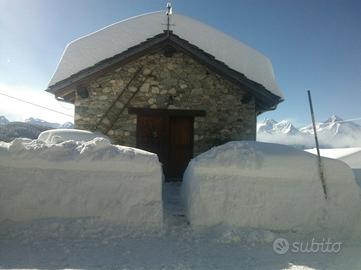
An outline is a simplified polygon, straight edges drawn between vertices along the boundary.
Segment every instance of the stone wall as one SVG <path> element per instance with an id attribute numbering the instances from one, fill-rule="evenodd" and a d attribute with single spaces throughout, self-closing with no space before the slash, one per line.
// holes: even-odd
<path id="1" fill-rule="evenodd" d="M 138 87 L 140 90 L 130 103 L 129 107 L 206 110 L 206 117 L 196 117 L 194 124 L 194 150 L 195 154 L 202 152 L 213 146 L 232 140 L 255 140 L 256 132 L 256 115 L 254 98 L 249 96 L 238 86 L 228 81 L 184 53 L 177 52 L 171 57 L 166 57 L 161 53 L 154 53 L 146 55 L 90 81 L 86 85 L 89 91 L 89 98 L 82 98 L 76 95 L 75 108 L 75 124 L 76 128 L 92 130 L 115 98 L 131 79 L 140 66 L 144 67 L 142 73 L 128 88 L 129 93 L 136 92 Z M 129 115 L 126 108 L 108 134 L 116 143 L 135 147 L 136 141 L 136 115 Z"/>

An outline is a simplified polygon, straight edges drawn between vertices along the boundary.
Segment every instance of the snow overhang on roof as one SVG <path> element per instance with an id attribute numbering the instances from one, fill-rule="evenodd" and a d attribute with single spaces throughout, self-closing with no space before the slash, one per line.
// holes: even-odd
<path id="1" fill-rule="evenodd" d="M 164 32 L 166 22 L 167 18 L 164 11 L 145 14 L 134 17 L 115 23 L 100 30 L 70 42 L 66 47 L 55 71 L 49 83 L 47 91 L 55 93 L 54 87 L 68 80 L 74 83 L 74 76 L 82 71 L 91 67 L 104 60 L 120 54 L 135 46 Z M 269 59 L 260 53 L 237 40 L 213 28 L 191 18 L 174 13 L 171 17 L 171 31 L 177 36 L 213 56 L 219 61 L 224 63 L 227 67 L 244 75 L 248 79 L 261 85 L 273 95 L 277 97 L 278 101 L 275 105 L 283 99 L 283 95 L 275 80 L 272 65 Z"/>

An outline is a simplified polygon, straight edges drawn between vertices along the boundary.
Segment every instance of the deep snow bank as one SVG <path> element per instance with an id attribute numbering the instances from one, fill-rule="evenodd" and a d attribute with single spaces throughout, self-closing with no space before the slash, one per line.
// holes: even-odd
<path id="1" fill-rule="evenodd" d="M 329 159 L 323 159 L 329 199 L 325 200 L 319 178 L 317 160 L 314 155 L 283 145 L 247 141 L 245 142 L 230 142 L 224 145 L 213 148 L 193 159 L 186 170 L 182 187 L 182 193 L 185 204 L 187 217 L 192 226 L 211 226 L 223 224 L 239 227 L 248 227 L 279 231 L 316 232 L 332 232 L 340 234 L 353 232 L 356 226 L 360 226 L 361 203 L 357 187 L 351 169 L 344 163 Z"/>
<path id="2" fill-rule="evenodd" d="M 96 138 L 88 142 L 68 141 L 57 144 L 48 144 L 39 140 L 17 139 L 10 143 L 0 143 L 0 221 L 7 219 L 18 221 L 54 217 L 68 218 L 77 217 L 98 217 L 125 225 L 159 227 L 162 223 L 162 173 L 161 166 L 156 155 L 145 151 L 128 147 L 113 145 L 107 140 L 102 138 Z"/>
<path id="3" fill-rule="evenodd" d="M 361 187 L 361 147 L 354 147 L 352 148 L 344 148 L 324 149 L 320 149 L 320 152 L 321 156 L 322 156 L 334 159 L 338 159 L 344 162 L 352 168 L 357 182 L 360 187 Z M 312 148 L 314 149 L 308 149 L 304 150 L 315 155 L 317 155 L 317 151 L 316 148 Z"/>

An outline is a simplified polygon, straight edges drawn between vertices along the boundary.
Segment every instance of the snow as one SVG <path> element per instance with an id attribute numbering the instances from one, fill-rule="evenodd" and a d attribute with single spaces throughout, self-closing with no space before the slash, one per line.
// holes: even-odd
<path id="1" fill-rule="evenodd" d="M 266 120 L 262 122 L 257 124 L 257 132 L 259 133 L 274 134 L 280 134 L 295 135 L 299 135 L 300 131 L 296 128 L 293 125 L 290 121 L 284 120 L 277 122 L 275 120 L 271 119 L 264 119 Z"/>
<path id="2" fill-rule="evenodd" d="M 344 120 L 340 117 L 336 115 L 332 115 L 332 116 L 322 123 L 323 122 L 317 123 L 316 124 L 316 128 L 317 132 L 322 132 L 326 131 L 330 133 L 331 134 L 336 134 L 338 133 L 341 126 L 342 126 L 342 129 L 351 129 L 354 127 L 358 128 L 360 127 L 356 124 L 352 122 L 344 122 Z M 300 129 L 300 131 L 305 133 L 314 134 L 313 127 L 312 123 Z"/>
<path id="3" fill-rule="evenodd" d="M 349 236 L 360 228 L 361 201 L 359 192 L 351 170 L 346 164 L 335 160 L 324 158 L 323 162 L 328 194 L 328 201 L 324 199 L 321 183 L 318 172 L 317 159 L 314 155 L 283 145 L 246 141 L 235 141 L 214 148 L 194 158 L 186 170 L 182 189 L 187 217 L 191 225 L 196 228 L 209 227 L 221 224 L 244 228 L 253 228 L 277 231 L 291 231 L 301 233 L 329 233 L 340 236 Z"/>
<path id="4" fill-rule="evenodd" d="M 357 182 L 360 187 L 361 187 L 361 147 L 351 147 L 349 148 L 342 148 L 324 149 L 320 149 L 320 152 L 321 156 L 340 160 L 344 162 L 352 168 Z M 317 155 L 317 151 L 316 148 L 312 148 L 314 149 L 308 149 L 304 150 L 315 155 Z"/>
<path id="5" fill-rule="evenodd" d="M 304 254 L 288 253 L 284 255 L 279 255 L 274 252 L 272 246 L 274 239 L 280 237 L 285 238 L 290 241 L 297 240 L 304 241 L 312 239 L 307 237 L 295 238 L 292 234 L 274 233 L 268 231 L 251 229 L 239 230 L 228 228 L 217 228 L 213 230 L 196 232 L 184 223 L 177 222 L 166 224 L 163 233 L 148 232 L 142 233 L 126 230 L 122 227 L 94 220 L 90 218 L 78 218 L 74 219 L 48 219 L 39 221 L 15 223 L 7 222 L 0 223 L 0 260 L 2 269 L 129 269 L 136 270 L 153 269 L 204 270 L 222 269 L 253 270 L 257 269 L 268 270 L 320 270 L 361 269 L 361 242 L 343 241 L 342 250 L 337 254 L 318 253 Z M 166 201 L 171 203 L 169 215 L 176 214 L 168 218 L 182 219 L 174 202 L 178 201 L 179 185 L 172 183 L 165 183 Z"/>
<path id="6" fill-rule="evenodd" d="M 361 251 L 361 241 L 342 240 L 342 250 L 339 254 L 331 253 L 298 254 L 289 252 L 284 255 L 279 255 L 274 252 L 272 246 L 274 240 L 280 237 L 293 241 L 310 241 L 313 236 L 309 235 L 298 236 L 291 232 L 277 232 L 266 230 L 248 228 L 244 229 L 224 225 L 220 225 L 207 230 L 197 231 L 188 225 L 180 204 L 179 191 L 179 183 L 165 183 L 164 188 L 164 225 L 161 230 L 151 231 L 133 230 L 132 227 L 124 228 L 123 224 L 118 224 L 91 217 L 55 218 L 16 222 L 9 220 L 0 220 L 0 268 L 5 269 L 143 269 L 176 269 L 180 270 L 199 269 L 238 269 L 251 270 L 255 269 L 272 270 L 315 270 L 328 269 L 332 270 L 347 269 L 361 269 L 361 263 L 359 255 Z M 101 179 L 102 192 L 107 191 L 110 197 L 108 201 L 121 200 L 125 204 L 120 187 L 112 186 L 119 193 L 115 199 L 115 191 L 110 190 L 109 181 L 106 173 Z M 22 187 L 27 182 L 36 182 L 30 178 L 13 187 L 13 191 L 21 191 L 25 196 L 25 192 L 36 195 L 30 185 Z M 77 197 L 85 199 L 81 192 L 77 190 L 79 179 L 66 178 L 71 181 L 72 185 L 64 194 L 77 192 Z M 7 143 L 0 143 L 0 149 L 8 151 L 11 144 Z M 68 181 L 64 178 L 50 177 L 47 181 Z M 116 182 L 121 180 L 123 173 L 115 172 Z M 3 183 L 3 168 L 0 168 L 0 187 Z M 93 159 L 107 159 L 98 155 L 89 155 Z M 51 189 L 51 196 L 57 196 L 59 191 Z M 88 175 L 78 176 L 82 178 L 93 177 L 93 171 Z M 139 187 L 140 183 L 134 177 L 133 184 Z M 42 197 L 33 196 L 32 201 L 42 199 Z M 100 186 L 96 185 L 94 191 L 100 192 Z M 3 202 L 0 201 L 0 213 L 2 213 Z M 85 142 L 77 142 L 78 145 L 90 144 Z M 136 193 L 130 193 L 128 199 L 132 198 Z M 78 206 L 76 199 L 71 206 Z M 42 149 L 42 143 L 38 141 L 37 145 Z M 0 199 L 4 195 L 0 188 Z M 89 197 L 96 195 L 90 191 Z M 150 190 L 146 189 L 142 196 Z M 341 240 L 333 237 L 333 241 Z M 98 184 L 89 182 L 89 185 Z M 58 202 L 62 203 L 61 197 Z"/>
<path id="7" fill-rule="evenodd" d="M 0 142 L 0 268 L 7 269 L 241 269 L 284 270 L 361 269 L 361 242 L 355 227 L 360 228 L 359 218 L 361 205 L 350 170 L 343 162 L 323 158 L 330 199 L 325 202 L 317 175 L 315 155 L 286 146 L 253 142 L 231 142 L 213 149 L 194 158 L 187 170 L 182 188 L 186 199 L 185 210 L 181 204 L 179 183 L 167 183 L 162 186 L 161 166 L 156 155 L 142 150 L 112 144 L 104 138 L 96 138 L 90 141 L 78 141 L 70 140 L 55 144 L 49 144 L 40 140 L 16 139 L 10 143 Z M 283 255 L 276 254 L 273 249 L 273 242 L 281 237 L 291 242 L 324 241 L 322 237 L 331 238 L 333 242 L 342 242 L 341 253 L 287 253 Z M 346 154 L 359 153 L 355 150 L 343 150 Z M 199 223 L 205 226 L 198 230 Z M 353 232 L 352 238 L 346 239 Z"/>
<path id="8" fill-rule="evenodd" d="M 264 142 L 287 144 L 288 145 L 293 145 L 304 148 L 310 148 L 315 145 L 312 125 L 308 125 L 299 129 L 292 125 L 292 123 L 286 120 L 278 122 L 272 119 L 266 119 L 257 124 L 257 140 Z M 361 126 L 354 122 L 342 120 L 340 117 L 333 115 L 324 122 L 317 123 L 316 126 L 319 142 L 322 148 L 329 148 L 352 147 L 361 146 Z"/>
<path id="9" fill-rule="evenodd" d="M 110 141 L 110 138 L 103 134 L 99 133 L 95 133 L 90 131 L 74 129 L 55 129 L 51 130 L 48 130 L 41 133 L 39 135 L 38 139 L 46 143 L 51 144 L 63 142 L 68 140 L 83 141 L 89 141 L 94 139 L 95 138 L 100 137 L 106 139 Z"/>
<path id="10" fill-rule="evenodd" d="M 333 115 L 323 123 L 316 123 L 316 128 L 318 136 L 323 136 L 325 140 L 329 137 L 339 136 L 342 135 L 350 137 L 349 140 L 360 143 L 361 126 L 351 121 L 345 121 L 341 118 L 335 115 Z M 314 134 L 312 125 L 309 125 L 299 130 L 306 134 Z"/>
<path id="11" fill-rule="evenodd" d="M 348 165 L 353 168 L 354 167 L 361 168 L 361 147 L 353 147 L 349 148 L 340 148 L 324 149 L 320 149 L 320 152 L 321 156 L 330 158 L 335 159 L 340 159 L 342 160 L 348 158 L 353 159 L 355 165 L 351 166 L 349 163 Z M 316 148 L 312 148 L 314 149 L 306 149 L 307 152 L 317 155 L 317 151 Z"/>
<path id="12" fill-rule="evenodd" d="M 275 120 L 271 119 L 265 119 L 263 122 L 259 123 L 257 123 L 257 132 L 262 132 L 269 133 L 273 131 L 275 123 L 276 124 L 278 123 Z"/>
<path id="13" fill-rule="evenodd" d="M 166 16 L 164 11 L 160 11 L 134 17 L 115 23 L 100 30 L 75 40 L 68 44 L 65 49 L 55 72 L 48 85 L 51 86 L 86 68 L 90 67 L 103 60 L 114 56 L 156 35 L 161 34 L 165 30 Z M 177 35 L 212 55 L 218 60 L 223 62 L 231 68 L 242 73 L 251 80 L 261 84 L 267 89 L 279 97 L 284 97 L 276 83 L 271 62 L 267 57 L 237 40 L 213 28 L 191 18 L 178 14 L 171 15 L 171 30 Z"/>
<path id="14" fill-rule="evenodd" d="M 40 140 L 17 139 L 9 143 L 0 143 L 0 220 L 25 221 L 47 218 L 77 218 L 92 217 L 126 226 L 140 227 L 144 229 L 160 229 L 162 225 L 162 170 L 156 154 L 133 148 L 111 144 L 105 138 L 96 138 L 87 142 L 70 140 L 55 144 L 48 144 Z"/>

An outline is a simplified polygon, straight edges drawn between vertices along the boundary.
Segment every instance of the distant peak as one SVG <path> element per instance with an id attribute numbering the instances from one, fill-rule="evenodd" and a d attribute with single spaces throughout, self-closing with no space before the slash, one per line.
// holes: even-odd
<path id="1" fill-rule="evenodd" d="M 342 121 L 344 120 L 340 117 L 336 115 L 333 115 L 324 122 L 326 123 L 332 123 L 340 121 Z"/>
<path id="2" fill-rule="evenodd" d="M 265 124 L 275 124 L 278 122 L 273 119 L 271 119 L 265 118 L 263 122 Z"/>
<path id="3" fill-rule="evenodd" d="M 4 116 L 0 116 L 0 125 L 3 125 L 9 123 L 9 120 Z"/>
<path id="4" fill-rule="evenodd" d="M 289 121 L 287 120 L 283 120 L 278 123 L 279 124 L 286 125 L 291 124 L 291 125 L 293 124 Z"/>
<path id="5" fill-rule="evenodd" d="M 294 128 L 293 124 L 289 121 L 287 120 L 283 120 L 281 121 L 276 124 L 274 124 L 278 127 L 284 128 L 288 127 L 290 128 Z"/>
<path id="6" fill-rule="evenodd" d="M 40 120 L 39 118 L 30 117 L 26 119 L 25 118 L 25 122 L 27 122 L 35 120 Z M 41 121 L 42 121 L 43 120 L 41 120 Z"/>

